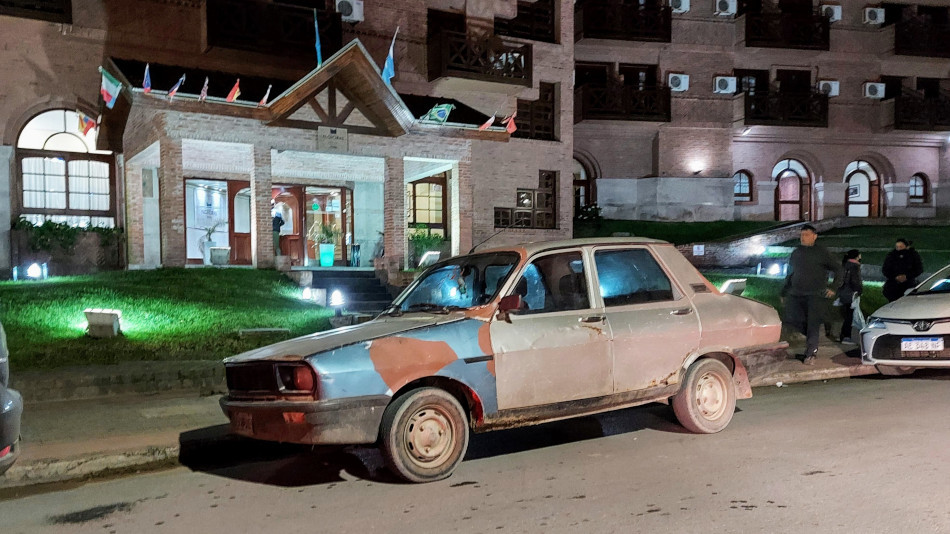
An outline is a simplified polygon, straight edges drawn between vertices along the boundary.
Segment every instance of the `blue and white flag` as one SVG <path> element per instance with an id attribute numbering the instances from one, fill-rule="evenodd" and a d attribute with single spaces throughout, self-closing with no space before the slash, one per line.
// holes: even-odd
<path id="1" fill-rule="evenodd" d="M 391 85 L 391 80 L 395 74 L 394 49 L 394 44 L 400 28 L 397 26 L 383 69 L 381 75 L 384 81 L 387 85 Z"/>
<path id="2" fill-rule="evenodd" d="M 143 83 L 143 92 L 146 94 L 150 93 L 151 89 L 151 81 L 149 69 L 149 64 L 147 63 L 146 65 Z"/>
<path id="3" fill-rule="evenodd" d="M 321 45 L 319 32 L 317 12 L 316 8 L 314 8 L 313 13 L 314 18 L 315 40 L 315 49 L 317 57 L 317 68 L 321 67 L 323 62 L 322 55 Z"/>
<path id="4" fill-rule="evenodd" d="M 176 84 L 169 90 L 167 95 L 169 100 L 172 100 L 175 95 L 185 80 L 186 76 L 187 75 L 183 74 Z"/>

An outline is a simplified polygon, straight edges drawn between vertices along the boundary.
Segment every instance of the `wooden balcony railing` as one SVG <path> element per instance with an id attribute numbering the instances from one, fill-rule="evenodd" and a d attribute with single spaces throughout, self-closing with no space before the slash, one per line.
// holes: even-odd
<path id="1" fill-rule="evenodd" d="M 516 42 L 497 36 L 491 36 L 483 38 L 470 38 L 465 33 L 442 30 L 428 38 L 428 72 L 429 82 L 444 77 L 452 77 L 528 86 L 532 85 L 532 48 L 530 44 Z"/>
<path id="2" fill-rule="evenodd" d="M 827 127 L 828 121 L 828 99 L 827 95 L 815 92 L 807 93 L 769 93 L 745 94 L 745 125 Z"/>
<path id="3" fill-rule="evenodd" d="M 830 50 L 830 23 L 828 18 L 819 14 L 777 13 L 747 13 L 746 18 L 746 47 L 784 48 L 791 49 L 820 50 Z"/>
<path id="4" fill-rule="evenodd" d="M 0 15 L 4 15 L 60 23 L 72 23 L 72 17 L 71 0 L 0 0 Z"/>
<path id="5" fill-rule="evenodd" d="M 902 55 L 945 58 L 950 58 L 950 24 L 937 24 L 923 18 L 914 18 L 896 23 L 895 31 L 895 54 Z"/>
<path id="6" fill-rule="evenodd" d="M 575 5 L 575 42 L 585 38 L 598 39 L 610 39 L 632 41 L 671 42 L 671 8 L 667 6 L 663 7 L 641 7 L 637 0 L 579 0 Z"/>
<path id="7" fill-rule="evenodd" d="M 517 16 L 509 20 L 497 18 L 495 20 L 495 34 L 537 41 L 552 43 L 557 43 L 555 12 L 554 0 L 536 0 L 532 2 L 518 1 Z"/>
<path id="8" fill-rule="evenodd" d="M 517 129 L 513 137 L 542 140 L 556 140 L 556 105 L 554 84 L 541 82 L 539 89 L 539 98 L 532 101 L 517 99 Z"/>
<path id="9" fill-rule="evenodd" d="M 903 130 L 936 131 L 950 130 L 950 95 L 942 93 L 938 97 L 928 98 L 920 92 L 905 90 L 895 98 L 895 128 Z"/>
<path id="10" fill-rule="evenodd" d="M 575 89 L 575 123 L 585 120 L 599 119 L 606 120 L 649 121 L 670 122 L 670 88 L 664 87 L 640 88 L 636 86 L 604 85 L 587 84 Z"/>
<path id="11" fill-rule="evenodd" d="M 209 46 L 238 49 L 278 55 L 315 56 L 315 40 L 313 14 L 312 9 L 283 4 L 275 4 L 253 0 L 207 0 L 207 29 Z M 320 31 L 321 52 L 325 60 L 342 47 L 342 19 L 339 13 L 323 10 L 318 12 L 318 24 Z"/>

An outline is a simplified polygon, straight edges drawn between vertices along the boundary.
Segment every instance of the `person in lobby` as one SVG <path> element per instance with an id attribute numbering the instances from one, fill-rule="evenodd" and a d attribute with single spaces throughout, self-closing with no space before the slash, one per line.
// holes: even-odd
<path id="1" fill-rule="evenodd" d="M 275 212 L 272 219 L 272 224 L 273 236 L 275 255 L 280 256 L 281 252 L 279 243 L 280 231 L 281 227 L 285 224 L 285 222 L 282 216 L 279 212 Z"/>

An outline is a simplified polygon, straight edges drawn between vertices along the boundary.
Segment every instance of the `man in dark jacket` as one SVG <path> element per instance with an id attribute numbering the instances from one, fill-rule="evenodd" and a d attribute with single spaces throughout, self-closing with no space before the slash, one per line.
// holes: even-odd
<path id="1" fill-rule="evenodd" d="M 825 248 L 815 244 L 818 236 L 815 227 L 808 224 L 801 227 L 800 244 L 790 256 L 787 275 L 781 293 L 785 306 L 783 322 L 806 335 L 806 349 L 802 362 L 808 365 L 814 364 L 819 342 L 820 328 L 824 321 L 827 305 L 826 299 L 832 298 L 836 293 L 830 288 L 839 286 L 842 271 L 839 262 L 835 260 Z M 834 272 L 834 280 L 829 287 L 828 272 Z"/>
<path id="2" fill-rule="evenodd" d="M 894 250 L 890 251 L 884 259 L 882 270 L 885 280 L 882 290 L 883 295 L 891 302 L 901 297 L 909 289 L 917 286 L 917 277 L 923 273 L 922 261 L 916 250 L 912 248 L 906 239 L 901 238 L 896 241 Z"/>

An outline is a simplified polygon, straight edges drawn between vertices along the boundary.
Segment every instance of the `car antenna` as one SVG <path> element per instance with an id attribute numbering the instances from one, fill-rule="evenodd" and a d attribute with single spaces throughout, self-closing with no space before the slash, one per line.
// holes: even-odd
<path id="1" fill-rule="evenodd" d="M 500 229 L 494 233 L 490 236 L 481 241 L 475 245 L 469 250 L 468 254 L 471 254 L 475 252 L 476 248 L 480 246 L 491 239 L 496 236 L 500 233 L 515 226 L 515 221 L 510 224 Z"/>

